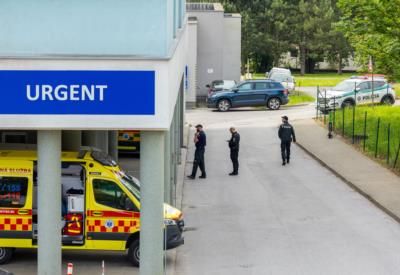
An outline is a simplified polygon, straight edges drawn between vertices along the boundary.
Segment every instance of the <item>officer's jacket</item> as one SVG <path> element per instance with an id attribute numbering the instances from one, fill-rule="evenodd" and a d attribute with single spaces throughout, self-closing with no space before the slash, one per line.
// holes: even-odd
<path id="1" fill-rule="evenodd" d="M 279 138 L 284 142 L 292 141 L 296 142 L 296 139 L 294 130 L 293 126 L 288 123 L 284 123 L 280 125 L 278 133 Z"/>
<path id="2" fill-rule="evenodd" d="M 205 131 L 200 131 L 198 134 L 197 141 L 195 145 L 197 149 L 204 149 L 206 145 L 206 136 L 204 132 Z"/>
<path id="3" fill-rule="evenodd" d="M 231 138 L 229 142 L 229 146 L 232 151 L 238 151 L 239 149 L 240 136 L 239 133 L 235 132 L 234 134 L 233 132 Z"/>

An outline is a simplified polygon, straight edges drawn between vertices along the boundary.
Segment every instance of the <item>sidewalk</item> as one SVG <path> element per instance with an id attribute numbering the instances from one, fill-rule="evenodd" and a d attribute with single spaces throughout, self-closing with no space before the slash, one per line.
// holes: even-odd
<path id="1" fill-rule="evenodd" d="M 328 131 L 317 124 L 313 119 L 307 120 L 292 121 L 296 131 L 298 145 L 319 161 L 343 180 L 360 193 L 400 223 L 400 178 L 392 172 L 365 156 L 350 145 L 345 143 L 341 136 L 336 136 L 332 139 L 327 138 Z M 340 203 L 340 197 L 337 202 Z"/>
<path id="2" fill-rule="evenodd" d="M 181 163 L 178 165 L 177 178 L 175 205 L 178 209 L 182 210 L 183 191 L 183 187 L 185 175 L 185 171 L 187 154 L 188 141 L 190 130 L 189 126 L 185 124 L 184 129 L 184 137 L 183 144 L 184 148 L 181 149 Z M 172 275 L 176 274 L 176 267 L 178 259 L 177 256 L 177 249 L 174 249 L 167 252 L 168 254 L 167 260 L 169 263 L 166 268 L 165 274 Z"/>

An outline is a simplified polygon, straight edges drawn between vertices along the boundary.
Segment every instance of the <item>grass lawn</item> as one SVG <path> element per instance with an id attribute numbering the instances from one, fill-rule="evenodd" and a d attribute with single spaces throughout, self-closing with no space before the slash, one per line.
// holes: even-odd
<path id="1" fill-rule="evenodd" d="M 397 98 L 400 99 L 400 83 L 397 83 L 393 85 L 394 88 L 396 92 Z"/>
<path id="2" fill-rule="evenodd" d="M 378 147 L 377 151 L 378 157 L 382 162 L 386 162 L 389 151 L 389 165 L 393 167 L 400 143 L 400 106 L 372 106 L 370 107 L 357 107 L 355 115 L 355 135 L 364 136 L 364 128 L 365 114 L 367 111 L 366 130 L 366 134 L 367 138 L 365 142 L 366 149 L 365 153 L 373 157 L 375 156 L 378 128 L 378 118 L 380 118 L 380 124 L 378 138 Z M 352 121 L 353 115 L 353 108 L 347 108 L 344 110 L 338 110 L 335 115 L 335 128 L 337 133 L 342 134 L 343 118 L 344 113 L 344 133 L 347 138 L 352 139 L 352 132 L 353 125 Z M 388 152 L 388 127 L 390 123 L 390 146 Z M 400 155 L 397 161 L 396 170 L 400 173 Z M 363 140 L 361 140 L 357 146 L 363 151 Z"/>
<path id="3" fill-rule="evenodd" d="M 339 82 L 348 78 L 356 74 L 352 73 L 344 73 L 341 75 L 336 74 L 338 73 L 318 73 L 314 74 L 307 74 L 303 76 L 299 74 L 294 74 L 294 75 L 296 82 L 296 86 L 299 87 L 305 87 L 318 86 L 325 87 L 334 86 L 339 83 Z M 253 75 L 254 80 L 255 79 L 260 79 L 265 78 L 265 73 L 258 73 Z"/>
<path id="4" fill-rule="evenodd" d="M 304 103 L 310 103 L 315 101 L 315 98 L 303 92 L 299 91 L 294 91 L 296 92 L 292 92 L 289 96 L 289 101 L 288 106 L 296 105 Z"/>

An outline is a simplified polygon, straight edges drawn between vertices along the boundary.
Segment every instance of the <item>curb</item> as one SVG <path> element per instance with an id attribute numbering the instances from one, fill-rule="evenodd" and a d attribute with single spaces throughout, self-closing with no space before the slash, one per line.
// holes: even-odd
<path id="1" fill-rule="evenodd" d="M 337 177 L 347 184 L 352 189 L 360 194 L 364 197 L 374 205 L 397 222 L 400 223 L 400 217 L 399 217 L 390 210 L 381 204 L 371 196 L 358 187 L 349 180 L 347 179 L 333 168 L 305 147 L 298 142 L 295 144 L 324 167 L 331 172 Z"/>
<path id="2" fill-rule="evenodd" d="M 292 105 L 282 105 L 282 107 L 288 107 L 286 108 L 294 107 L 298 107 L 307 106 L 313 103 L 314 102 L 306 102 L 308 103 L 303 103 Z"/>
<path id="3" fill-rule="evenodd" d="M 177 182 L 175 203 L 177 208 L 181 210 L 182 210 L 183 195 L 184 183 L 186 167 L 187 159 L 188 146 L 190 131 L 190 127 L 187 123 L 184 127 L 184 139 L 183 144 L 184 148 L 181 149 L 182 155 L 181 163 L 179 169 L 178 168 Z M 172 255 L 173 261 L 172 266 L 168 273 L 172 274 L 172 275 L 176 274 L 177 260 L 178 259 L 177 254 L 177 248 L 172 251 Z M 0 275 L 2 275 L 1 272 Z"/>

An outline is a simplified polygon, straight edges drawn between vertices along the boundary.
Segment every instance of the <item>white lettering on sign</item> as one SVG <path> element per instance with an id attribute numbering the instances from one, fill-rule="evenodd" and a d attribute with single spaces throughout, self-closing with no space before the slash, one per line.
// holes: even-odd
<path id="1" fill-rule="evenodd" d="M 68 85 L 58 85 L 55 87 L 45 84 L 43 85 L 26 85 L 26 96 L 29 101 L 69 101 L 94 101 L 98 100 L 100 101 L 104 101 L 104 94 L 108 86 L 106 85 Z"/>

